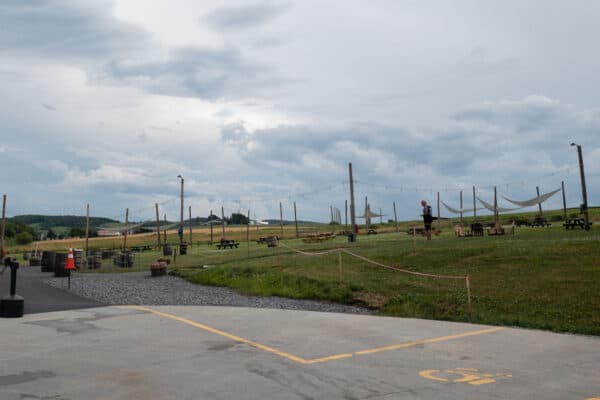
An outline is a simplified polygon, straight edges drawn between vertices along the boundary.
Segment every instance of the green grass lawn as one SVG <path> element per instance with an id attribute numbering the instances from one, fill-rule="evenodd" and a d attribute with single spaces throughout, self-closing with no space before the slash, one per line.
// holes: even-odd
<path id="1" fill-rule="evenodd" d="M 375 235 L 360 235 L 357 242 L 349 243 L 344 235 L 319 244 L 307 244 L 298 239 L 285 239 L 285 245 L 306 251 L 346 248 L 360 255 L 384 264 L 425 273 L 451 275 L 471 275 L 472 311 L 469 315 L 464 280 L 449 280 L 419 277 L 375 266 L 346 254 L 342 254 L 342 270 L 340 274 L 338 253 L 312 257 L 297 254 L 284 247 L 268 248 L 253 241 L 243 241 L 237 249 L 218 250 L 206 244 L 194 244 L 187 255 L 171 259 L 170 270 L 192 282 L 231 287 L 243 293 L 268 296 L 272 295 L 366 305 L 385 315 L 438 319 L 535 328 L 600 335 L 600 228 L 597 218 L 591 231 L 565 230 L 559 222 L 548 228 L 516 228 L 515 235 L 456 238 L 449 224 L 442 225 L 443 233 L 429 241 L 416 237 L 416 254 L 413 253 L 413 236 L 394 232 L 393 224 L 388 226 L 388 232 Z M 136 253 L 135 270 L 148 270 L 150 262 L 159 258 L 159 252 Z M 107 259 L 100 272 L 127 271 L 133 270 L 111 267 Z M 246 234 L 242 232 L 227 234 L 238 240 L 244 240 Z M 156 240 L 151 237 L 132 239 L 137 244 Z M 251 239 L 265 233 L 251 230 Z M 286 237 L 293 237 L 292 232 L 286 232 Z M 278 229 L 269 227 L 276 234 Z"/>

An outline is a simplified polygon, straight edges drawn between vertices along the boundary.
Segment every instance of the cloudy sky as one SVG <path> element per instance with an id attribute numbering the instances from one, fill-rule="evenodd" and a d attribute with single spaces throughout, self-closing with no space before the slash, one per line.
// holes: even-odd
<path id="1" fill-rule="evenodd" d="M 297 201 L 299 218 L 328 221 L 330 204 L 342 209 L 349 194 L 347 162 L 353 162 L 357 203 L 368 196 L 373 208 L 393 217 L 392 202 L 396 202 L 399 218 L 418 218 L 421 197 L 434 202 L 438 190 L 443 201 L 457 208 L 461 188 L 470 204 L 473 184 L 481 197 L 491 201 L 494 184 L 501 194 L 520 201 L 534 197 L 536 185 L 544 192 L 558 188 L 564 179 L 568 206 L 577 206 L 581 201 L 577 154 L 570 142 L 582 144 L 590 205 L 600 204 L 600 54 L 596 48 L 600 30 L 600 2 L 594 1 L 425 1 L 318 1 L 70 0 L 1 0 L 0 5 L 0 170 L 0 191 L 8 194 L 8 215 L 30 213 L 83 215 L 89 201 L 93 215 L 123 219 L 126 206 L 135 220 L 153 218 L 155 202 L 173 219 L 178 218 L 179 173 L 185 178 L 186 202 L 196 216 L 224 206 L 227 213 L 250 210 L 258 218 L 278 218 L 281 200 L 286 218 L 293 218 L 292 202 Z M 548 201 L 548 207 L 561 207 L 560 194 Z"/>

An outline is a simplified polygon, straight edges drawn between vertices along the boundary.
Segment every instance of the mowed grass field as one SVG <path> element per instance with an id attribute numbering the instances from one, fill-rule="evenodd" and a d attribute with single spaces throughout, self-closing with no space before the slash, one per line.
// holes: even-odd
<path id="1" fill-rule="evenodd" d="M 449 320 L 546 329 L 556 331 L 600 335 L 600 228 L 597 223 L 590 231 L 564 229 L 558 221 L 548 228 L 517 227 L 514 235 L 455 238 L 450 223 L 444 222 L 441 234 L 429 241 L 403 233 L 406 223 L 398 233 L 393 225 L 380 226 L 378 235 L 359 235 L 358 240 L 350 244 L 345 235 L 313 245 L 295 238 L 293 227 L 286 226 L 282 247 L 270 248 L 254 241 L 258 236 L 280 232 L 279 227 L 250 228 L 250 241 L 246 241 L 246 228 L 227 228 L 226 237 L 242 241 L 237 249 L 218 250 L 208 244 L 208 229 L 196 231 L 188 255 L 171 258 L 170 271 L 192 282 L 231 287 L 243 293 L 267 296 L 273 295 L 368 305 L 385 315 Z M 309 252 L 343 248 L 380 263 L 418 272 L 443 275 L 470 275 L 473 311 L 468 311 L 465 281 L 416 276 L 380 267 L 343 253 L 341 267 L 338 253 L 315 256 L 300 255 L 288 247 Z M 134 269 L 124 269 L 105 265 L 96 272 L 148 270 L 150 262 L 160 257 L 157 251 L 137 253 Z M 156 235 L 128 237 L 128 244 L 133 245 L 156 242 Z M 81 246 L 81 242 L 71 243 L 66 241 L 40 244 L 62 250 L 70 245 Z M 89 242 L 94 248 L 114 242 L 118 246 L 123 238 Z M 214 227 L 214 237 L 217 241 L 221 235 L 221 227 Z M 177 239 L 173 231 L 168 238 L 174 244 Z M 333 230 L 327 226 L 322 226 L 321 230 Z M 305 233 L 316 227 L 304 228 Z"/>

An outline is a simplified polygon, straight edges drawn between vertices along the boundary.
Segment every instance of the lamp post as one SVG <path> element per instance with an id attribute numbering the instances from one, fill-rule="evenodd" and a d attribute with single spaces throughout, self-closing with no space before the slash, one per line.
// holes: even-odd
<path id="1" fill-rule="evenodd" d="M 575 143 L 571 143 L 570 146 L 576 146 L 577 148 L 579 164 L 581 182 L 583 203 L 581 207 L 582 208 L 582 212 L 584 216 L 584 226 L 586 230 L 590 230 L 589 219 L 588 206 L 587 199 L 587 195 L 585 179 L 584 168 L 581 145 Z"/>
<path id="2" fill-rule="evenodd" d="M 183 243 L 183 221 L 184 193 L 184 179 L 181 174 L 176 177 L 180 178 L 181 182 L 180 197 L 181 204 L 180 205 L 180 223 L 178 231 L 179 237 L 179 241 L 180 247 Z"/>

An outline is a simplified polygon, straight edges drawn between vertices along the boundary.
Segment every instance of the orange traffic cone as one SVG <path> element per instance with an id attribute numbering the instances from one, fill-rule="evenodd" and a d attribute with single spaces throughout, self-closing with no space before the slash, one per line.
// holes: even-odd
<path id="1" fill-rule="evenodd" d="M 75 268 L 74 257 L 72 248 L 69 248 L 69 251 L 65 267 L 66 270 L 74 270 Z"/>

